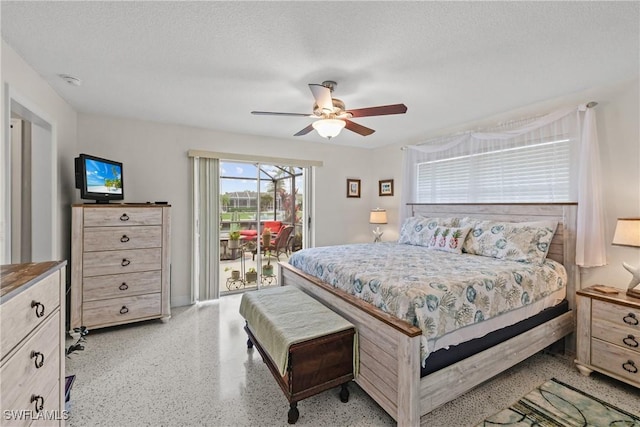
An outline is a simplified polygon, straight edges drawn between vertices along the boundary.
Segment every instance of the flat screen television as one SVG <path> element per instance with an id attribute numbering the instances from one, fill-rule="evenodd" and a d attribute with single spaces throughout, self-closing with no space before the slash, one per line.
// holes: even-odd
<path id="1" fill-rule="evenodd" d="M 123 179 L 123 166 L 121 162 L 101 158 L 85 154 L 81 154 L 75 160 L 75 174 L 76 188 L 80 189 L 81 198 L 85 200 L 94 200 L 98 203 L 108 203 L 112 200 L 124 200 Z"/>

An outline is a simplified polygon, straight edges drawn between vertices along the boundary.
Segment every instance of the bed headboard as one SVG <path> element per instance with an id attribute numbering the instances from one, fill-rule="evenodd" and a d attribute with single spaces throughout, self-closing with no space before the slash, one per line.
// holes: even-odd
<path id="1" fill-rule="evenodd" d="M 574 308 L 574 298 L 575 292 L 579 287 L 579 272 L 575 262 L 575 247 L 577 203 L 517 203 L 511 204 L 507 203 L 447 204 L 427 204 L 407 203 L 409 216 L 419 215 L 430 217 L 469 217 L 479 219 L 495 220 L 517 222 L 548 220 L 554 220 L 559 222 L 547 257 L 563 264 L 568 273 L 567 296 L 570 306 Z"/>

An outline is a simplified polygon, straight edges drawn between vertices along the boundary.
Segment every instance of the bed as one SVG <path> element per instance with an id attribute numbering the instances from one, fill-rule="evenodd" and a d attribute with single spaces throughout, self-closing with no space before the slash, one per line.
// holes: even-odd
<path id="1" fill-rule="evenodd" d="M 461 360 L 445 363 L 442 368 L 425 372 L 423 365 L 425 354 L 438 349 L 425 347 L 425 335 L 421 329 L 357 297 L 289 264 L 280 263 L 281 284 L 297 286 L 331 308 L 357 326 L 360 343 L 360 372 L 356 382 L 401 425 L 419 426 L 420 416 L 459 396 L 468 390 L 570 334 L 574 328 L 574 316 L 572 311 L 555 313 L 531 328 L 525 326 L 521 332 L 507 339 L 498 339 L 496 344 Z M 577 283 L 577 269 L 572 261 L 575 257 L 575 204 L 409 204 L 409 216 L 419 215 L 432 218 L 469 217 L 486 220 L 518 222 L 548 220 L 556 221 L 558 225 L 549 246 L 547 258 L 563 265 L 566 272 L 566 296 L 568 308 L 573 308 L 573 297 Z M 449 342 L 442 345 L 446 347 L 457 343 Z"/>

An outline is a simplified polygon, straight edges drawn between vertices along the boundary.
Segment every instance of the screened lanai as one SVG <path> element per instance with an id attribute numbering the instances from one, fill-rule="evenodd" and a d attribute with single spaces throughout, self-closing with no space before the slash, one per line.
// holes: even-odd
<path id="1" fill-rule="evenodd" d="M 280 221 L 286 225 L 299 225 L 302 214 L 302 168 L 287 166 L 261 165 L 220 161 L 220 228 L 222 232 L 237 231 L 247 229 L 258 230 L 258 217 L 262 225 L 267 221 Z"/>
<path id="2" fill-rule="evenodd" d="M 269 264 L 287 260 L 291 252 L 302 247 L 303 187 L 303 168 L 296 167 L 220 161 L 219 191 L 220 195 L 219 205 L 220 243 L 220 287 L 222 294 L 247 290 L 260 286 L 277 285 L 276 271 L 269 269 Z"/>

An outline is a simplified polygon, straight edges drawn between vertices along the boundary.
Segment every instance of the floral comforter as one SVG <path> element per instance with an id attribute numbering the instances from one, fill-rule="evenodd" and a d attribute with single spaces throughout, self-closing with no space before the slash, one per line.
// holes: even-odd
<path id="1" fill-rule="evenodd" d="M 548 259 L 541 264 L 502 260 L 484 256 L 448 253 L 420 246 L 392 243 L 371 243 L 312 248 L 294 253 L 288 261 L 291 265 L 336 287 L 368 302 L 394 316 L 420 328 L 423 332 L 421 339 L 422 362 L 423 366 L 428 354 L 428 341 L 440 337 L 457 329 L 480 322 L 541 299 L 566 285 L 567 275 L 563 265 Z"/>

